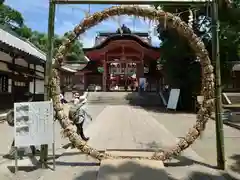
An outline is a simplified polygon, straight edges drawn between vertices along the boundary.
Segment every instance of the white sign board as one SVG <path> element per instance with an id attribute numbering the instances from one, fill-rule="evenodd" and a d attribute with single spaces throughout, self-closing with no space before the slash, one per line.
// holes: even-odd
<path id="1" fill-rule="evenodd" d="M 176 110 L 179 98 L 180 93 L 180 89 L 171 89 L 169 98 L 168 102 L 167 109 L 172 109 Z"/>
<path id="2" fill-rule="evenodd" d="M 44 144 L 50 144 L 54 143 L 54 129 L 53 110 L 53 106 L 52 101 L 43 101 L 41 102 L 30 102 L 14 103 L 14 128 L 15 146 L 18 147 L 26 147 L 30 145 L 36 145 L 36 146 Z"/>

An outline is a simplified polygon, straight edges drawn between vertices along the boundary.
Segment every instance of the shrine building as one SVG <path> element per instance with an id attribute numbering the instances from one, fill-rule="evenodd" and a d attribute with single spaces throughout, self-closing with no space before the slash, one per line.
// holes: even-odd
<path id="1" fill-rule="evenodd" d="M 76 75 L 80 78 L 81 82 L 84 86 L 84 89 L 92 89 L 89 87 L 98 86 L 99 90 L 106 91 L 113 91 L 116 85 L 120 88 L 116 90 L 128 90 L 131 83 L 139 81 L 139 78 L 146 78 L 148 85 L 148 91 L 155 91 L 160 82 L 161 78 L 161 70 L 157 65 L 157 61 L 160 57 L 160 49 L 151 45 L 151 38 L 148 33 L 136 32 L 137 33 L 127 32 L 119 33 L 118 31 L 115 33 L 107 33 L 101 32 L 96 36 L 95 41 L 95 45 L 91 48 L 83 48 L 85 54 L 90 60 L 86 66 L 82 70 L 77 72 Z"/>

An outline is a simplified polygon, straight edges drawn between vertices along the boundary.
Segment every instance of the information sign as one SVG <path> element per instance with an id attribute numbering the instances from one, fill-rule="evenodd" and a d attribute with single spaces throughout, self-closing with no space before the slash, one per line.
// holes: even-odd
<path id="1" fill-rule="evenodd" d="M 52 101 L 44 101 L 42 102 L 30 102 L 14 103 L 14 128 L 15 146 L 18 147 L 26 147 L 32 145 L 36 145 L 36 146 L 44 144 L 50 144 L 54 143 L 54 129 L 53 110 L 53 106 Z"/>
<path id="2" fill-rule="evenodd" d="M 169 98 L 168 102 L 167 109 L 171 109 L 176 110 L 179 98 L 180 93 L 180 89 L 171 89 Z"/>

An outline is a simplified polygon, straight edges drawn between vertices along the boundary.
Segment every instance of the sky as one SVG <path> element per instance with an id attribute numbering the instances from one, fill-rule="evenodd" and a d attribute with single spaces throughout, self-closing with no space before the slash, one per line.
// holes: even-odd
<path id="1" fill-rule="evenodd" d="M 151 31 L 152 41 L 152 46 L 159 46 L 160 42 L 156 35 L 154 37 L 154 23 L 150 21 L 127 16 L 122 16 L 118 17 L 111 18 L 94 27 L 90 29 L 84 34 L 79 37 L 82 42 L 84 47 L 93 47 L 95 38 L 97 32 L 101 31 L 106 32 L 115 32 L 119 26 L 119 22 L 128 26 L 132 31 L 145 32 Z M 36 30 L 42 32 L 47 32 L 48 24 L 48 4 L 49 0 L 5 0 L 5 4 L 6 4 L 20 12 L 24 16 L 25 24 L 33 30 Z M 55 28 L 55 34 L 62 35 L 66 32 L 72 30 L 77 25 L 78 25 L 85 16 L 85 13 L 89 11 L 89 7 L 88 3 L 83 5 L 56 5 Z M 90 5 L 90 13 L 92 13 L 104 10 L 104 9 L 113 6 L 111 5 Z"/>

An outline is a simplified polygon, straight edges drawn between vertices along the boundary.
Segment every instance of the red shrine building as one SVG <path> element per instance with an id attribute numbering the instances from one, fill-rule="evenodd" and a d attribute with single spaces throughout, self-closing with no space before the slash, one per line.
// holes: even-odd
<path id="1" fill-rule="evenodd" d="M 152 46 L 151 43 L 151 38 L 148 33 L 121 33 L 118 32 L 114 33 L 98 33 L 95 39 L 95 45 L 91 48 L 84 48 L 85 57 L 86 55 L 90 60 L 86 66 L 81 70 L 76 73 L 77 76 L 80 80 L 83 85 L 85 89 L 93 90 L 92 86 L 98 87 L 98 90 L 106 91 L 123 90 L 127 91 L 132 89 L 133 85 L 137 85 L 140 78 L 145 78 L 148 84 L 148 91 L 154 91 L 158 87 L 161 80 L 161 71 L 157 64 L 157 61 L 160 57 L 160 49 Z"/>

